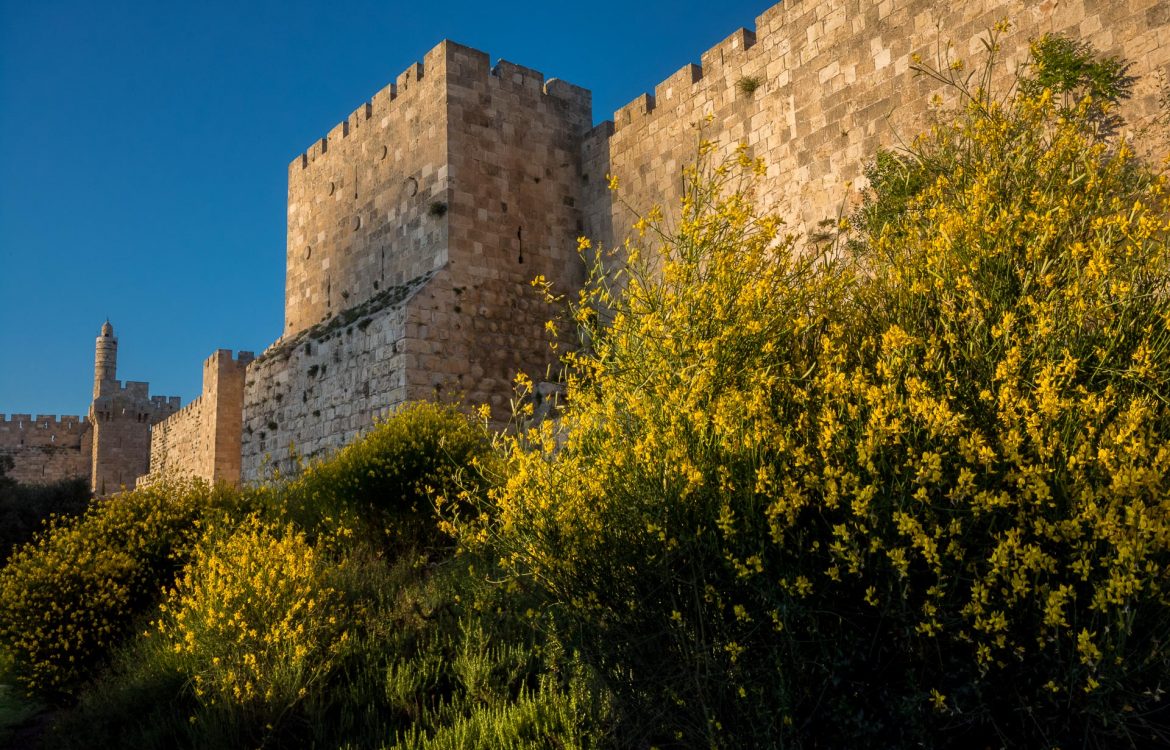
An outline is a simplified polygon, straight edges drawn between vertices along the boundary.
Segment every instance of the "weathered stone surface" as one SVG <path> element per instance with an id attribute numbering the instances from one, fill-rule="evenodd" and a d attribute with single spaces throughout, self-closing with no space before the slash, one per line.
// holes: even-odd
<path id="1" fill-rule="evenodd" d="M 93 435 L 90 423 L 82 416 L 37 415 L 35 419 L 29 414 L 0 415 L 0 454 L 13 458 L 14 468 L 8 475 L 21 483 L 47 483 L 68 478 L 88 478 L 91 472 Z"/>
<path id="2" fill-rule="evenodd" d="M 591 121 L 590 93 L 503 60 L 492 68 L 485 53 L 445 41 L 342 125 L 290 167 L 286 335 L 249 366 L 244 407 L 243 476 L 252 480 L 277 467 L 285 471 L 343 445 L 405 400 L 436 399 L 492 404 L 499 419 L 506 419 L 508 386 L 519 370 L 543 374 L 552 361 L 543 325 L 550 313 L 529 285 L 540 274 L 567 290 L 579 286 L 583 277 L 575 240 L 582 230 L 579 144 Z M 314 173 L 355 174 L 369 192 L 334 200 L 338 183 Z M 321 253 L 296 251 L 309 235 L 319 237 Z M 364 204 L 372 207 L 359 224 L 347 219 Z M 336 278 L 349 297 L 337 298 Z M 330 234 L 329 226 L 350 232 Z"/>

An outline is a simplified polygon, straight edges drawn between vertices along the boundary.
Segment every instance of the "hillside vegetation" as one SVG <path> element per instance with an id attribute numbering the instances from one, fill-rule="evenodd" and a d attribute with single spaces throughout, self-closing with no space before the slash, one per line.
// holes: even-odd
<path id="1" fill-rule="evenodd" d="M 724 162 L 703 142 L 676 221 L 653 210 L 619 252 L 581 245 L 592 279 L 551 326 L 561 332 L 566 397 L 555 418 L 532 422 L 531 381 L 517 377 L 517 427 L 499 436 L 451 407 L 408 405 L 358 442 L 293 478 L 239 491 L 183 483 L 102 499 L 78 520 L 59 520 L 0 569 L 0 645 L 21 687 L 62 707 L 45 741 L 51 747 L 669 748 L 1155 747 L 1170 744 L 1170 246 L 1169 185 L 1120 138 L 1114 106 L 1129 91 L 1124 66 L 1063 38 L 1042 38 L 1016 88 L 998 95 L 960 63 L 924 72 L 948 83 L 960 106 L 904 151 L 874 155 L 867 202 L 825 245 L 799 246 L 778 217 L 759 212 L 752 189 L 764 168 L 745 147 Z"/>

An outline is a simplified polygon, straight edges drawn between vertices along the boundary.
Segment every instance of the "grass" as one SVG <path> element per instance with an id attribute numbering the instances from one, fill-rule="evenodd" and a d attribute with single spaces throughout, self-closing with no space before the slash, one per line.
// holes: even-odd
<path id="1" fill-rule="evenodd" d="M 9 678 L 11 658 L 0 650 L 0 747 L 7 747 L 17 729 L 45 709 L 43 705 L 24 697 L 21 690 L 12 684 Z"/>

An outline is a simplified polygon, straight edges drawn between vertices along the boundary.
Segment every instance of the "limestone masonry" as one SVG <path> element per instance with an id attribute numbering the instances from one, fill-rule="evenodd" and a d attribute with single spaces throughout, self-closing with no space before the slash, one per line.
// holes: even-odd
<path id="1" fill-rule="evenodd" d="M 185 408 L 148 397 L 145 384 L 97 388 L 90 419 L 16 416 L 0 422 L 0 450 L 17 456 L 16 478 L 37 481 L 88 471 L 98 492 L 131 484 L 150 467 L 149 483 L 165 475 L 192 475 L 215 481 L 253 480 L 340 447 L 405 400 L 454 399 L 490 404 L 497 419 L 507 417 L 511 381 L 521 369 L 539 380 L 553 364 L 543 326 L 550 313 L 528 286 L 537 274 L 570 292 L 584 280 L 575 249 L 580 234 L 608 247 L 621 243 L 636 211 L 678 203 L 683 168 L 694 159 L 700 132 L 729 155 L 742 142 L 770 165 L 759 197 L 805 235 L 847 212 L 860 197 L 865 159 L 914 137 L 937 111 L 932 98 L 950 93 L 911 70 L 913 54 L 936 64 L 943 58 L 981 62 L 987 30 L 1005 18 L 1014 24 L 1002 38 L 1000 77 L 1006 83 L 1026 54 L 1029 40 L 1049 32 L 1063 33 L 1133 62 L 1137 85 L 1122 113 L 1154 157 L 1170 152 L 1166 121 L 1170 90 L 1170 3 L 1166 0 L 788 0 L 763 12 L 753 30 L 741 29 L 594 128 L 590 91 L 444 40 L 292 161 L 288 170 L 285 323 L 278 340 L 258 357 L 221 350 L 204 364 L 204 393 Z M 627 207 L 607 191 L 607 175 L 617 176 Z"/>
<path id="2" fill-rule="evenodd" d="M 152 429 L 149 451 L 149 474 L 137 478 L 137 486 L 149 485 L 168 475 L 191 475 L 215 482 L 238 483 L 240 479 L 240 441 L 244 384 L 246 368 L 254 359 L 252 352 L 242 351 L 235 358 L 230 350 L 219 350 L 203 364 L 203 386 L 201 395 Z"/>

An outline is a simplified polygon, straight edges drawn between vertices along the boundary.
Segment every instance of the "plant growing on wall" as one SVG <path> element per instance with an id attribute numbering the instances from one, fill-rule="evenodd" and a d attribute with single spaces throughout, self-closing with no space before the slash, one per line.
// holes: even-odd
<path id="1" fill-rule="evenodd" d="M 744 76 L 737 81 L 735 85 L 737 89 L 744 97 L 751 98 L 756 91 L 762 86 L 762 79 L 757 76 Z"/>

